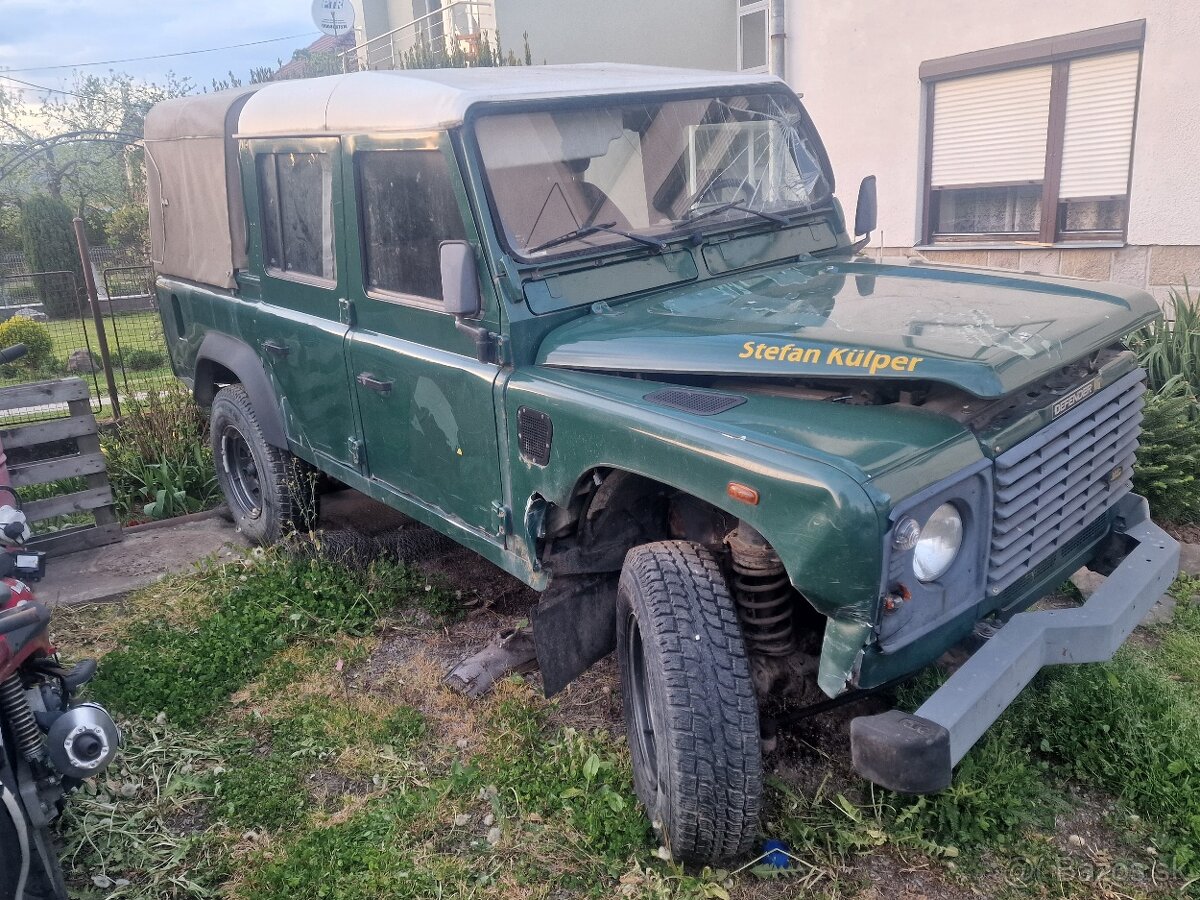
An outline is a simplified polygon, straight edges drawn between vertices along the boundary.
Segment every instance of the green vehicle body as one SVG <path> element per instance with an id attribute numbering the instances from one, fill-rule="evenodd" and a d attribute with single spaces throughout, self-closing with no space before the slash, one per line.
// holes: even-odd
<path id="1" fill-rule="evenodd" d="M 876 638 L 886 592 L 886 547 L 896 509 L 925 490 L 983 464 L 1038 431 L 1055 417 L 1048 397 L 1025 404 L 997 424 L 977 428 L 943 411 L 896 403 L 837 402 L 771 389 L 776 379 L 827 379 L 837 386 L 926 383 L 953 387 L 968 406 L 1017 396 L 1080 360 L 1097 359 L 1092 378 L 1098 392 L 1135 365 L 1117 346 L 1122 337 L 1160 314 L 1151 296 L 1133 288 L 986 270 L 873 261 L 857 253 L 838 204 L 787 225 L 749 218 L 654 254 L 632 244 L 530 263 L 513 254 L 499 234 L 469 123 L 446 131 L 241 139 L 240 176 L 247 221 L 248 263 L 230 290 L 169 276 L 158 277 L 160 305 L 174 369 L 207 402 L 220 384 L 241 380 L 274 405 L 267 428 L 295 454 L 328 474 L 444 533 L 538 590 L 550 588 L 557 570 L 544 551 L 547 522 L 571 507 L 582 487 L 622 472 L 752 526 L 777 552 L 793 585 L 824 623 L 817 682 L 829 697 L 880 685 L 931 663 L 992 612 L 1010 614 L 1030 605 L 1090 557 L 1099 540 L 1057 557 L 1015 595 L 973 597 L 913 642 L 884 653 Z M 361 226 L 352 160 L 363 148 L 434 149 L 444 155 L 478 266 L 482 309 L 471 321 L 494 335 L 492 356 L 481 361 L 474 341 L 439 307 L 383 303 L 364 288 Z M 334 158 L 336 284 L 316 286 L 274 277 L 265 266 L 254 158 L 260 152 L 312 152 Z M 706 416 L 645 399 L 657 390 L 680 387 L 743 398 L 734 407 Z M 519 410 L 543 413 L 554 423 L 550 460 L 539 466 L 520 451 Z M 363 372 L 392 385 L 385 393 L 358 383 Z M 754 504 L 732 498 L 730 484 L 756 491 Z M 229 362 L 235 345 L 245 370 Z"/>

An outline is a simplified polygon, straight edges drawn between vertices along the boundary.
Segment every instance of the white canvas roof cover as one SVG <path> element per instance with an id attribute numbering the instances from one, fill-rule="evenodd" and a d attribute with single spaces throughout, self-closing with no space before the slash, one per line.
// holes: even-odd
<path id="1" fill-rule="evenodd" d="M 362 72 L 268 84 L 245 104 L 237 130 L 240 137 L 379 131 L 430 131 L 458 126 L 471 105 L 485 102 L 614 95 L 644 92 L 748 86 L 780 82 L 774 76 L 647 66 L 598 63 L 574 65 Z"/>
<path id="2" fill-rule="evenodd" d="M 226 91 L 176 98 L 155 105 L 144 119 L 152 261 L 157 273 L 229 288 L 235 287 L 234 271 L 246 265 L 245 215 L 237 166 L 237 142 L 232 138 L 243 105 L 260 84 Z"/>
<path id="3" fill-rule="evenodd" d="M 150 110 L 145 122 L 152 256 L 157 273 L 233 289 L 235 271 L 246 266 L 246 225 L 237 158 L 237 138 L 362 132 L 439 130 L 459 125 L 470 106 L 484 102 L 614 95 L 692 89 L 718 89 L 779 83 L 773 76 L 631 65 L 590 64 L 582 65 L 364 72 L 264 84 L 164 101 Z"/>

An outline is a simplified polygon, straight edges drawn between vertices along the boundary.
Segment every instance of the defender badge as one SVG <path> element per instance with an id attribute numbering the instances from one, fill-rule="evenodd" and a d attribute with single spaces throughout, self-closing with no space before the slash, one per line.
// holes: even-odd
<path id="1" fill-rule="evenodd" d="M 1052 415 L 1055 419 L 1092 395 L 1096 389 L 1096 382 L 1092 381 L 1076 389 L 1055 403 L 1052 408 Z"/>

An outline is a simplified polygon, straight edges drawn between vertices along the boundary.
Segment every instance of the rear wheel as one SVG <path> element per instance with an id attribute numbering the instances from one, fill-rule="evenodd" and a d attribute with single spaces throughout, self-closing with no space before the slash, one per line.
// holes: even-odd
<path id="1" fill-rule="evenodd" d="M 237 526 L 249 539 L 258 544 L 271 544 L 293 530 L 307 531 L 315 527 L 318 511 L 317 479 L 315 471 L 286 450 L 267 443 L 249 397 L 240 385 L 230 385 L 220 390 L 214 399 L 211 416 L 211 440 L 217 478 Z"/>
<path id="2" fill-rule="evenodd" d="M 755 841 L 762 790 L 762 765 L 757 703 L 734 603 L 715 558 L 703 547 L 680 540 L 635 547 L 626 557 L 619 584 L 617 604 L 617 644 L 624 708 L 636 791 L 672 857 L 691 862 L 713 862 L 746 853 Z"/>

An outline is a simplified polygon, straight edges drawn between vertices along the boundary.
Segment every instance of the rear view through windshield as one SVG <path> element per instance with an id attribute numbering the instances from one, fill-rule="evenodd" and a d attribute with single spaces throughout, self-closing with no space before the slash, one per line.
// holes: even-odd
<path id="1" fill-rule="evenodd" d="M 614 244 L 647 243 L 678 230 L 718 226 L 750 218 L 782 218 L 828 205 L 831 193 L 796 100 L 782 93 L 757 93 L 714 98 L 602 103 L 588 108 L 488 115 L 479 118 L 474 127 L 491 195 L 511 249 L 520 256 L 537 258 Z"/>

